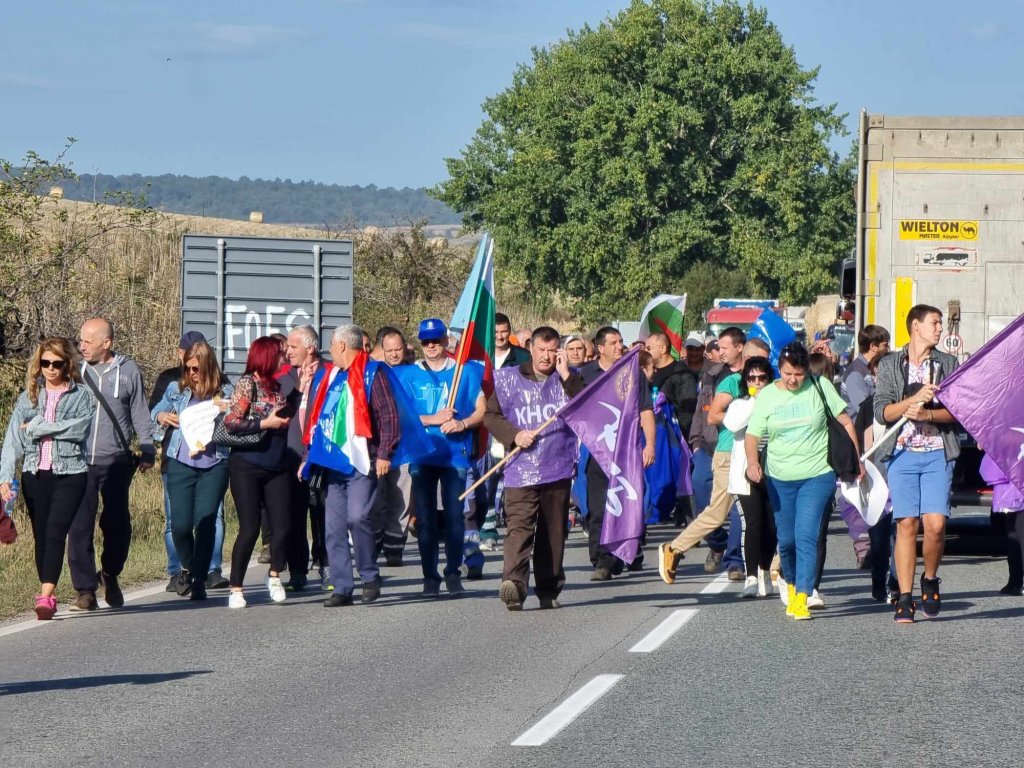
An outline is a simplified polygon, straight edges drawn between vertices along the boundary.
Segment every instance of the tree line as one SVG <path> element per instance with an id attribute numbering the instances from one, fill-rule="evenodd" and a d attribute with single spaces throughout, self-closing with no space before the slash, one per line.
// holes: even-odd
<path id="1" fill-rule="evenodd" d="M 393 226 L 395 222 L 424 219 L 431 224 L 458 224 L 462 219 L 441 201 L 431 198 L 424 189 L 330 184 L 306 181 L 252 179 L 244 176 L 236 180 L 217 176 L 198 177 L 168 174 L 151 176 L 137 174 L 117 175 L 84 173 L 61 181 L 66 199 L 94 202 L 109 201 L 110 196 L 129 192 L 145 200 L 153 208 L 167 212 L 210 217 L 247 220 L 251 211 L 262 211 L 264 222 L 313 226 L 343 222 L 361 225 Z"/>

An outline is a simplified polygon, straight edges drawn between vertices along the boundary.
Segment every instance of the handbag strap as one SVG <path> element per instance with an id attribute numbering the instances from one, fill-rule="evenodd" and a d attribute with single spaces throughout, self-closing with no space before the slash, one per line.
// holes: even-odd
<path id="1" fill-rule="evenodd" d="M 127 454 L 132 454 L 130 446 L 115 416 L 111 407 L 105 397 L 101 392 L 97 384 L 92 378 L 87 366 L 83 366 L 82 375 L 83 380 L 94 394 L 98 402 L 112 423 L 115 436 L 122 450 Z"/>
<path id="2" fill-rule="evenodd" d="M 824 394 L 819 382 L 820 376 L 811 376 L 812 383 L 820 397 L 825 414 L 826 422 L 830 424 L 837 420 L 831 412 Z"/>

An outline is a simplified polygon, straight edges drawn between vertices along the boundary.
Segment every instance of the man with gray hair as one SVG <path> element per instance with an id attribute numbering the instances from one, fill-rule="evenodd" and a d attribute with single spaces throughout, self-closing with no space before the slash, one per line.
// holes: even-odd
<path id="1" fill-rule="evenodd" d="M 70 528 L 68 539 L 68 561 L 73 584 L 79 593 L 70 610 L 89 611 L 97 609 L 96 590 L 102 579 L 105 600 L 110 607 L 121 607 L 125 601 L 118 580 L 128 556 L 132 532 L 129 504 L 129 488 L 137 468 L 144 472 L 154 465 L 153 423 L 150 417 L 140 369 L 133 359 L 113 352 L 114 330 L 109 320 L 95 316 L 81 326 L 79 347 L 83 358 L 81 373 L 84 382 L 97 398 L 98 404 L 87 445 L 88 481 L 87 490 Z M 94 538 L 100 496 L 104 502 L 98 523 L 105 539 L 100 572 L 96 570 Z M 142 456 L 138 459 L 131 448 L 131 440 L 137 436 Z"/>
<path id="2" fill-rule="evenodd" d="M 330 351 L 334 365 L 321 367 L 312 378 L 303 442 L 307 446 L 305 462 L 299 473 L 326 489 L 325 520 L 326 546 L 331 567 L 330 584 L 334 592 L 324 603 L 326 608 L 351 605 L 353 591 L 352 558 L 348 537 L 351 533 L 356 565 L 362 580 L 362 602 L 372 602 L 380 596 L 380 577 L 375 555 L 375 544 L 371 515 L 377 491 L 377 478 L 388 474 L 400 438 L 400 426 L 398 410 L 386 371 L 363 350 L 363 331 L 357 325 L 337 327 L 332 335 Z"/>
<path id="3" fill-rule="evenodd" d="M 325 546 L 323 493 L 311 487 L 293 472 L 294 481 L 291 490 L 291 523 L 287 557 L 289 578 L 286 589 L 290 591 L 300 591 L 307 583 L 311 552 L 307 532 L 307 513 L 312 533 L 312 566 L 318 568 L 321 581 L 325 582 L 328 565 Z M 302 394 L 297 416 L 289 422 L 287 438 L 287 454 L 297 469 L 306 450 L 302 438 L 309 402 L 309 387 L 313 377 L 324 364 L 319 353 L 319 336 L 311 325 L 294 327 L 287 336 L 286 354 Z"/>

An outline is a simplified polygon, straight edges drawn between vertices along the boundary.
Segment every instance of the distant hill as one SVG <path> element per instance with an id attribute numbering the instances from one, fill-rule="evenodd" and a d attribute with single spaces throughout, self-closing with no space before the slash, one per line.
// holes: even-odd
<path id="1" fill-rule="evenodd" d="M 236 180 L 216 176 L 196 177 L 166 174 L 158 176 L 128 175 L 82 174 L 77 181 L 68 180 L 62 183 L 65 199 L 102 202 L 108 192 L 128 192 L 144 195 L 151 207 L 168 212 L 208 217 L 248 220 L 251 211 L 261 211 L 265 223 L 317 226 L 355 223 L 359 225 L 392 226 L 413 220 L 427 219 L 431 225 L 460 224 L 461 218 L 442 203 L 428 196 L 424 189 L 365 186 L 344 186 L 305 181 L 251 179 L 246 176 Z"/>

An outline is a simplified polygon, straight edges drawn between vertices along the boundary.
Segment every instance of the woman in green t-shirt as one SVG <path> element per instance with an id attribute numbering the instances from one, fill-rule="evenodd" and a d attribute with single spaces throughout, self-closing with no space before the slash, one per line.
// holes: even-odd
<path id="1" fill-rule="evenodd" d="M 845 427 L 856 445 L 856 437 L 852 422 L 845 412 L 846 405 L 830 381 L 808 377 L 809 356 L 802 344 L 794 343 L 784 348 L 779 356 L 780 378 L 758 395 L 746 433 L 744 446 L 748 464 L 748 477 L 756 483 L 767 474 L 770 498 L 775 514 L 780 555 L 789 590 L 787 615 L 799 620 L 811 618 L 807 605 L 807 597 L 813 589 L 817 568 L 817 542 L 823 512 L 829 496 L 835 492 L 836 477 L 828 462 L 828 434 L 825 407 Z M 762 436 L 767 436 L 767 467 L 760 467 L 757 446 Z"/>

